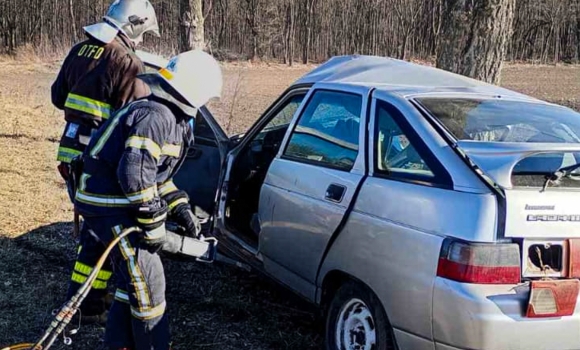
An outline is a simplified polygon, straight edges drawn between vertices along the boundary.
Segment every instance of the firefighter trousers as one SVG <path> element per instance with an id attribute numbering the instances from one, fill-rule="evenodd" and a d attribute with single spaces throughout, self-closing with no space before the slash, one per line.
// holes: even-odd
<path id="1" fill-rule="evenodd" d="M 97 262 L 105 251 L 105 245 L 101 242 L 93 231 L 89 229 L 85 222 L 80 233 L 77 258 L 75 262 L 71 278 L 67 295 L 67 300 L 73 296 L 87 279 Z M 80 308 L 80 312 L 81 316 L 90 316 L 101 315 L 107 310 L 106 299 L 108 292 L 108 287 L 112 274 L 112 268 L 110 259 L 108 258 L 93 284 L 92 289 L 83 303 Z"/>
<path id="2" fill-rule="evenodd" d="M 169 322 L 165 310 L 166 306 L 165 295 L 166 284 L 163 266 L 159 255 L 148 251 L 140 245 L 141 238 L 138 233 L 134 233 L 123 239 L 112 251 L 111 258 L 115 274 L 116 288 L 114 301 L 108 316 L 105 337 L 105 345 L 112 349 L 127 348 L 133 350 L 168 350 L 170 346 Z M 85 224 L 99 237 L 100 241 L 107 245 L 126 228 L 134 227 L 137 223 L 133 218 L 126 216 L 116 216 L 91 218 L 85 216 Z"/>

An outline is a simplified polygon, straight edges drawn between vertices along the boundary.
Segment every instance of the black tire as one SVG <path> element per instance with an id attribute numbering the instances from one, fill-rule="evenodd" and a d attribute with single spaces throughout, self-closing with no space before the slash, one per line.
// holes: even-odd
<path id="1" fill-rule="evenodd" d="M 337 341 L 337 328 L 345 329 L 339 325 L 341 312 L 352 308 L 359 311 L 364 310 L 364 306 L 369 311 L 372 318 L 364 318 L 368 321 L 367 325 L 374 329 L 375 342 L 370 348 L 370 350 L 396 350 L 397 348 L 394 339 L 393 331 L 386 314 L 381 304 L 375 294 L 364 285 L 353 281 L 349 281 L 344 284 L 338 289 L 329 305 L 326 317 L 325 344 L 326 350 L 348 350 L 345 346 Z M 366 343 L 366 333 L 358 331 L 351 331 L 349 337 L 359 343 Z M 343 322 L 347 316 L 343 314 Z M 365 349 L 364 345 L 360 350 Z M 364 328 L 361 322 L 360 326 Z M 362 301 L 363 305 L 358 302 Z"/>

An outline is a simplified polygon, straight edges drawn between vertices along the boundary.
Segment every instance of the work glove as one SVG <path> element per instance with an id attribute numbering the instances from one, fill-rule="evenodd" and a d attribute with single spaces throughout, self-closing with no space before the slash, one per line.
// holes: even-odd
<path id="1" fill-rule="evenodd" d="M 195 216 L 189 203 L 189 198 L 184 191 L 176 191 L 166 196 L 165 198 L 171 208 L 170 219 L 177 224 L 185 229 L 187 236 L 198 238 L 201 232 L 201 224 L 198 218 Z"/>
<path id="2" fill-rule="evenodd" d="M 142 239 L 142 243 L 147 250 L 152 253 L 157 253 L 162 247 L 166 239 L 165 223 L 168 211 L 167 203 L 163 200 L 159 198 L 156 198 L 139 206 L 137 210 L 136 219 L 139 225 L 143 230 Z"/>

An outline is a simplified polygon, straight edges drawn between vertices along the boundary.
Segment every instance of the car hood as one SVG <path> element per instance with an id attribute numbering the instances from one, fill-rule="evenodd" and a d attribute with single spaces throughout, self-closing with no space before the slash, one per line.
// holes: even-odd
<path id="1" fill-rule="evenodd" d="M 545 153 L 555 153 L 580 152 L 580 144 L 552 143 L 516 143 L 494 142 L 468 141 L 459 141 L 457 144 L 458 149 L 466 155 L 472 163 L 502 189 L 509 189 L 513 188 L 511 178 L 514 167 L 523 159 L 534 155 Z"/>

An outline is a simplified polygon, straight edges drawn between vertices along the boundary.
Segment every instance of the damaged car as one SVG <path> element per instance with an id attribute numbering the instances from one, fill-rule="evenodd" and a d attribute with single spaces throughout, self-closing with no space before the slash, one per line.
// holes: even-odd
<path id="1" fill-rule="evenodd" d="M 580 349 L 580 312 L 577 308 L 580 268 L 580 115 L 568 108 L 540 101 L 525 95 L 429 67 L 381 57 L 345 56 L 329 60 L 291 85 L 242 136 L 228 137 L 205 107 L 196 119 L 195 144 L 175 180 L 178 186 L 188 192 L 192 202 L 224 254 L 263 273 L 318 306 L 325 314 L 326 349 L 414 349 Z"/>

